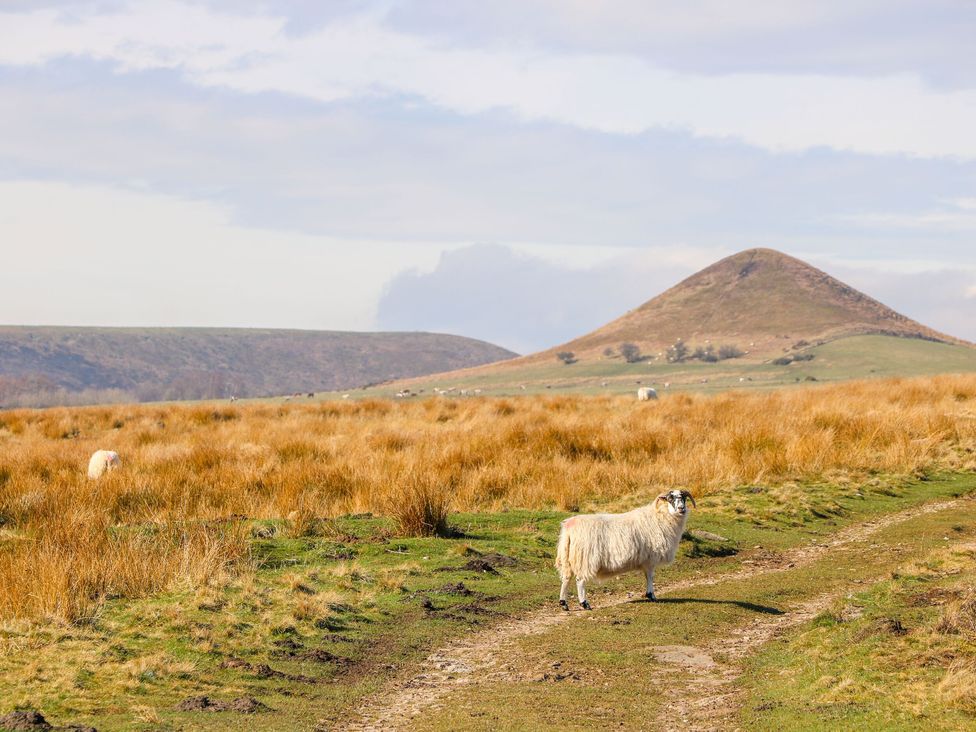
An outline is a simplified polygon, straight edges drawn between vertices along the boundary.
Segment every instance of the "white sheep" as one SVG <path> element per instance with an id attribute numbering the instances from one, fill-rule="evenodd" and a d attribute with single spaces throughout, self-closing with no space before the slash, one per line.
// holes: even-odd
<path id="1" fill-rule="evenodd" d="M 107 471 L 118 469 L 121 465 L 121 461 L 117 452 L 106 450 L 98 450 L 91 456 L 88 467 L 88 479 L 98 479 Z"/>
<path id="2" fill-rule="evenodd" d="M 642 387 L 637 390 L 637 397 L 639 401 L 657 400 L 658 396 L 657 391 L 651 387 Z"/>
<path id="3" fill-rule="evenodd" d="M 673 562 L 687 519 L 687 500 L 696 505 L 694 499 L 688 491 L 673 490 L 660 495 L 649 505 L 621 514 L 587 514 L 575 516 L 562 521 L 557 548 L 556 565 L 561 577 L 560 606 L 568 611 L 568 590 L 571 577 L 576 578 L 578 600 L 584 609 L 591 609 L 585 594 L 585 583 L 591 580 L 604 580 L 639 569 L 645 573 L 647 582 L 645 597 L 654 602 L 653 578 L 656 567 Z"/>

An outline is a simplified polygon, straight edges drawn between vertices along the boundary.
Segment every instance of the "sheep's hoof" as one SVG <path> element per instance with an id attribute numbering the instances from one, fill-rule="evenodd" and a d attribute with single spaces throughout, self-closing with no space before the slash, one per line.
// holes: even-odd
<path id="1" fill-rule="evenodd" d="M 559 600 L 559 604 L 562 609 L 566 611 L 569 611 L 568 601 L 560 599 L 562 600 Z"/>
<path id="2" fill-rule="evenodd" d="M 651 593 L 647 593 L 646 592 L 645 597 L 648 601 L 654 602 L 658 601 L 655 595 L 652 591 Z"/>
<path id="3" fill-rule="evenodd" d="M 580 603 L 583 610 L 590 610 L 592 609 L 588 601 L 589 600 L 584 600 L 584 601 Z"/>

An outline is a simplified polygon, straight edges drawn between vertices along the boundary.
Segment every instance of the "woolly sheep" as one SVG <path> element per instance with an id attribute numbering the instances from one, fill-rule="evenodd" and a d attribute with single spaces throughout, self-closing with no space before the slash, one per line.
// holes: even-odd
<path id="1" fill-rule="evenodd" d="M 639 401 L 657 400 L 659 398 L 655 389 L 651 387 L 642 387 L 637 390 L 637 397 Z"/>
<path id="2" fill-rule="evenodd" d="M 694 499 L 688 491 L 674 490 L 661 494 L 649 505 L 621 514 L 587 514 L 575 516 L 562 521 L 557 548 L 556 565 L 561 577 L 559 605 L 568 611 L 568 590 L 571 577 L 576 578 L 578 600 L 584 609 L 590 609 L 585 590 L 585 583 L 592 580 L 605 580 L 640 568 L 645 574 L 647 582 L 645 597 L 650 601 L 656 600 L 653 585 L 655 567 L 673 562 L 687 519 L 687 500 L 696 505 Z"/>
<path id="3" fill-rule="evenodd" d="M 88 467 L 88 479 L 98 479 L 107 471 L 114 470 L 121 466 L 121 462 L 119 456 L 116 452 L 107 450 L 98 450 L 91 456 Z"/>

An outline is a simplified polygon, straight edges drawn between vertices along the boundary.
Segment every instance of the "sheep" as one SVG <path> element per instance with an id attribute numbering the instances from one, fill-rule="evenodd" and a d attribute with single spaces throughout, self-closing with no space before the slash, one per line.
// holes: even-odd
<path id="1" fill-rule="evenodd" d="M 657 391 L 652 387 L 642 387 L 637 390 L 637 397 L 639 401 L 657 400 L 658 398 Z"/>
<path id="2" fill-rule="evenodd" d="M 578 600 L 583 609 L 591 609 L 584 586 L 590 580 L 604 580 L 638 569 L 644 570 L 647 582 L 645 597 L 650 601 L 655 601 L 653 582 L 655 567 L 673 562 L 687 519 L 687 499 L 696 506 L 694 499 L 688 491 L 673 490 L 661 494 L 650 504 L 623 514 L 587 514 L 570 517 L 562 522 L 557 547 L 556 566 L 561 578 L 559 605 L 568 612 L 568 591 L 570 579 L 575 576 Z"/>
<path id="3" fill-rule="evenodd" d="M 91 456 L 88 467 L 88 479 L 98 479 L 107 471 L 118 469 L 121 465 L 121 461 L 118 454 L 114 451 L 106 450 L 98 450 Z"/>

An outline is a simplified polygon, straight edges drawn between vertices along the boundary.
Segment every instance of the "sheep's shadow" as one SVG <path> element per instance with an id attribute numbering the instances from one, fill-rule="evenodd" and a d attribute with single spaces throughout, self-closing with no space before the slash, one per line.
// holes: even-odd
<path id="1" fill-rule="evenodd" d="M 786 611 L 773 607 L 745 601 L 735 600 L 721 600 L 697 598 L 684 598 L 660 597 L 654 602 L 657 604 L 690 604 L 695 603 L 700 604 L 733 605 L 745 610 L 757 613 L 769 615 L 783 615 Z M 643 603 L 648 602 L 645 598 L 641 597 L 628 601 L 634 603 Z"/>

